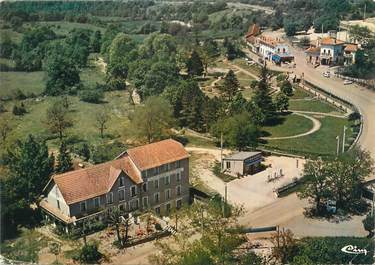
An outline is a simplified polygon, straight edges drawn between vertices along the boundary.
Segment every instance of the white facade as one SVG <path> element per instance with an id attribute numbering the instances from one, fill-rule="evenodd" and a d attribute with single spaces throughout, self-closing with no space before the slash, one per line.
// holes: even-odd
<path id="1" fill-rule="evenodd" d="M 289 49 L 287 45 L 283 43 L 280 43 L 275 46 L 269 45 L 261 42 L 259 46 L 259 52 L 263 58 L 270 60 L 271 60 L 273 54 L 289 54 Z"/>
<path id="2" fill-rule="evenodd" d="M 70 212 L 69 207 L 66 203 L 59 189 L 55 183 L 53 187 L 48 194 L 47 199 L 49 204 L 50 204 L 57 209 L 59 209 L 64 215 L 69 216 L 70 216 Z"/>

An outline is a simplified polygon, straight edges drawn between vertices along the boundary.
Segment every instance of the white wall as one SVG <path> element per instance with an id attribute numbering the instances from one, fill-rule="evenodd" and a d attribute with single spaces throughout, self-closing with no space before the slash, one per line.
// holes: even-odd
<path id="1" fill-rule="evenodd" d="M 70 212 L 69 207 L 66 203 L 59 189 L 55 183 L 53 187 L 49 192 L 47 197 L 48 203 L 57 209 L 59 209 L 58 206 L 57 201 L 59 201 L 60 209 L 61 212 L 65 215 L 70 216 Z"/>

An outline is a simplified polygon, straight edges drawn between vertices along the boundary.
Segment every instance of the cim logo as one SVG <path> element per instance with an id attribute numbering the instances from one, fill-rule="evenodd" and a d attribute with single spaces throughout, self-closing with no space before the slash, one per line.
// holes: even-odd
<path id="1" fill-rule="evenodd" d="M 356 247 L 358 246 L 348 245 L 346 246 L 345 246 L 340 250 L 345 253 L 352 254 L 356 255 L 361 254 L 367 255 L 368 251 L 365 249 L 360 249 Z"/>

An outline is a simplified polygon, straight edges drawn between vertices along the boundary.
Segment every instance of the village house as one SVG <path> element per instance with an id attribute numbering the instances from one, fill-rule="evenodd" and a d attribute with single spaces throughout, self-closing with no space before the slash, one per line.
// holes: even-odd
<path id="1" fill-rule="evenodd" d="M 222 164 L 222 168 L 223 172 L 231 175 L 238 176 L 242 176 L 256 173 L 260 169 L 260 165 L 262 161 L 262 157 L 261 152 L 238 152 L 227 157 L 223 158 Z"/>
<path id="2" fill-rule="evenodd" d="M 179 208 L 184 204 L 189 202 L 189 155 L 180 142 L 171 139 L 129 149 L 114 160 L 90 167 L 53 176 L 45 189 L 46 197 L 40 202 L 40 206 L 47 218 L 65 226 L 67 231 L 70 226 L 85 220 L 102 220 L 107 216 L 107 212 L 116 207 L 125 214 L 133 211 L 151 209 L 157 214 L 162 215 L 166 214 L 173 208 Z"/>
<path id="3" fill-rule="evenodd" d="M 275 62 L 277 64 L 285 62 L 289 62 L 294 60 L 294 57 L 290 53 L 288 45 L 280 38 L 275 38 L 267 36 L 261 34 L 259 26 L 253 24 L 249 29 L 249 30 L 245 36 L 246 41 L 251 51 L 260 55 L 263 59 Z"/>
<path id="4" fill-rule="evenodd" d="M 305 50 L 306 61 L 315 65 L 334 65 L 351 64 L 355 63 L 355 55 L 358 50 L 358 44 L 346 43 L 343 41 L 336 38 L 336 32 L 330 32 L 328 37 L 320 38 L 317 41 L 316 45 L 312 46 Z"/>

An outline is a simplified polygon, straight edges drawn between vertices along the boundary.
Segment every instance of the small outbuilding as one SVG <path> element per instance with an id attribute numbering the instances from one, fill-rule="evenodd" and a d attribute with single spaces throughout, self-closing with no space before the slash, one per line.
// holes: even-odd
<path id="1" fill-rule="evenodd" d="M 243 176 L 244 175 L 253 174 L 259 171 L 260 165 L 262 161 L 262 156 L 261 152 L 239 152 L 234 154 L 233 154 L 223 159 L 222 164 L 223 162 L 222 168 L 223 172 L 233 175 L 239 175 Z"/>

